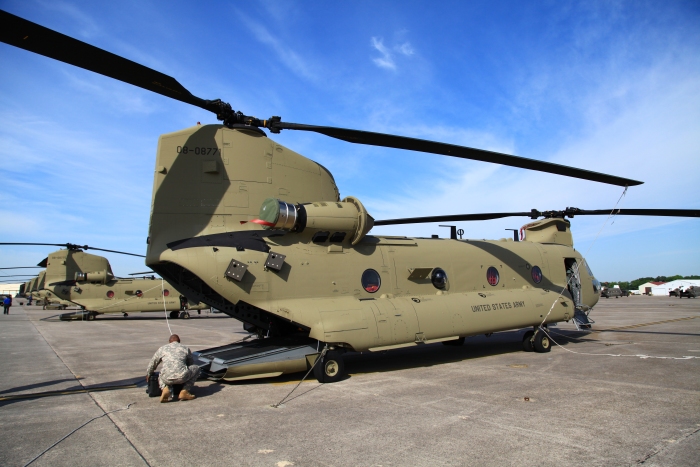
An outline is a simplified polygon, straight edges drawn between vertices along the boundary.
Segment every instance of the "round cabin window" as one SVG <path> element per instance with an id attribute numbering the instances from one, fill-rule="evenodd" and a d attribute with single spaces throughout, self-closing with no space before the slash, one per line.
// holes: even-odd
<path id="1" fill-rule="evenodd" d="M 435 268 L 431 273 L 431 281 L 434 286 L 439 289 L 444 289 L 447 285 L 447 274 L 443 269 L 439 268 Z"/>
<path id="2" fill-rule="evenodd" d="M 381 284 L 381 280 L 379 275 L 376 271 L 372 269 L 368 269 L 362 274 L 361 283 L 364 290 L 370 293 L 375 293 L 380 288 Z"/>
<path id="3" fill-rule="evenodd" d="M 169 297 L 169 291 L 168 289 L 164 289 L 163 294 L 163 296 L 167 297 L 168 295 Z"/>
<path id="4" fill-rule="evenodd" d="M 487 279 L 488 283 L 492 286 L 496 286 L 499 282 L 499 275 L 498 270 L 494 267 L 489 267 L 487 271 Z"/>
<path id="5" fill-rule="evenodd" d="M 110 290 L 106 293 L 106 297 L 110 299 L 114 297 L 114 292 Z"/>
<path id="6" fill-rule="evenodd" d="M 141 290 L 136 290 L 135 295 L 138 297 L 142 297 L 143 293 Z"/>
<path id="7" fill-rule="evenodd" d="M 540 267 L 536 266 L 534 266 L 531 271 L 531 275 L 533 280 L 536 284 L 539 284 L 542 280 L 543 276 Z"/>

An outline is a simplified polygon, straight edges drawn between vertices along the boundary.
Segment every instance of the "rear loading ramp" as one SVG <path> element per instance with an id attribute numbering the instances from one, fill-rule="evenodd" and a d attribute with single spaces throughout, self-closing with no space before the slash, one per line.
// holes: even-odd
<path id="1" fill-rule="evenodd" d="M 229 381 L 275 377 L 284 374 L 308 371 L 313 365 L 319 353 L 317 341 L 309 339 L 299 340 L 294 340 L 275 338 L 267 338 L 245 343 L 238 343 L 192 352 L 203 371 L 208 376 Z"/>

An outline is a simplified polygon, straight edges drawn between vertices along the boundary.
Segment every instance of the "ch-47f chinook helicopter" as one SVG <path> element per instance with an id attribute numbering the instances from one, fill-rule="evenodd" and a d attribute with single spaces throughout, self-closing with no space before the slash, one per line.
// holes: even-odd
<path id="1" fill-rule="evenodd" d="M 178 294 L 171 284 L 154 276 L 135 278 L 116 278 L 109 262 L 105 257 L 87 253 L 83 250 L 91 249 L 144 257 L 136 254 L 70 244 L 33 244 L 22 243 L 21 245 L 48 245 L 66 247 L 48 255 L 38 266 L 47 268 L 28 284 L 27 290 L 35 297 L 49 304 L 56 304 L 63 309 L 67 306 L 80 306 L 83 311 L 59 315 L 62 320 L 79 319 L 93 320 L 100 314 L 122 313 L 125 318 L 129 313 L 144 312 L 169 312 L 170 318 L 189 318 L 190 311 L 210 308 L 204 304 L 189 300 L 185 296 Z M 0 245 L 19 245 L 16 243 L 0 243 Z"/>
<path id="2" fill-rule="evenodd" d="M 116 55 L 4 12 L 0 41 L 101 74 L 213 112 L 223 124 L 197 126 L 160 136 L 157 152 L 146 264 L 186 295 L 206 303 L 243 322 L 260 339 L 196 352 L 205 371 L 229 381 L 272 376 L 311 369 L 320 382 L 335 382 L 344 377 L 344 351 L 378 351 L 439 342 L 460 345 L 467 336 L 529 327 L 523 338 L 524 349 L 547 353 L 551 348 L 545 326 L 579 317 L 581 321 L 599 299 L 599 283 L 574 247 L 568 217 L 611 213 L 610 209 L 590 211 L 571 208 L 559 211 L 474 214 L 375 221 L 357 197 L 341 197 L 332 175 L 323 166 L 269 139 L 262 127 L 274 134 L 286 129 L 316 132 L 353 143 L 404 149 L 501 164 L 621 186 L 635 186 L 642 182 L 565 166 L 488 151 L 387 134 L 283 122 L 279 116 L 264 120 L 238 113 L 223 101 L 198 99 L 173 78 Z M 534 220 L 522 227 L 522 241 L 504 240 L 495 241 L 458 239 L 454 229 L 450 239 L 369 236 L 372 226 L 423 222 L 488 220 L 511 216 L 527 216 Z M 699 212 L 688 210 L 624 209 L 615 214 L 698 217 Z M 189 188 L 185 195 L 180 188 L 185 183 Z"/>

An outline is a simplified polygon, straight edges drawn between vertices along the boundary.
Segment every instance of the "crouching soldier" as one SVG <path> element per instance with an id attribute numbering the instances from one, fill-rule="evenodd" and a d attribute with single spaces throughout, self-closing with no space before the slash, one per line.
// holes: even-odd
<path id="1" fill-rule="evenodd" d="M 157 366 L 162 362 L 163 366 L 160 372 L 159 379 L 159 385 L 162 390 L 162 394 L 160 398 L 161 403 L 170 402 L 173 398 L 173 385 L 182 383 L 183 387 L 179 394 L 178 400 L 191 400 L 196 397 L 189 392 L 200 374 L 200 368 L 193 364 L 194 360 L 189 348 L 181 344 L 179 336 L 175 334 L 170 336 L 169 343 L 159 348 L 151 360 L 148 366 L 146 380 L 148 381 L 153 374 Z"/>

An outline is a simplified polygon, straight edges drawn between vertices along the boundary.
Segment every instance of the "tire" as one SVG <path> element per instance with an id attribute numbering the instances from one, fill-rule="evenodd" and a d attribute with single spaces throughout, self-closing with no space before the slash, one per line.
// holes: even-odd
<path id="1" fill-rule="evenodd" d="M 454 340 L 448 341 L 442 341 L 442 344 L 446 346 L 462 346 L 464 343 L 465 339 L 464 337 L 460 337 L 460 338 Z"/>
<path id="2" fill-rule="evenodd" d="M 186 311 L 184 311 L 180 313 L 179 316 L 180 319 L 188 319 L 190 318 L 190 314 Z"/>
<path id="3" fill-rule="evenodd" d="M 169 318 L 172 319 L 177 319 L 179 315 L 179 311 L 171 311 L 169 315 Z"/>
<path id="4" fill-rule="evenodd" d="M 337 382 L 344 378 L 345 374 L 344 361 L 341 353 L 336 351 L 328 351 L 323 358 L 323 360 L 317 362 L 314 367 L 314 375 L 319 383 L 332 383 Z"/>
<path id="5" fill-rule="evenodd" d="M 530 330 L 524 334 L 522 343 L 523 345 L 523 350 L 527 352 L 531 352 L 534 351 L 533 343 L 532 342 L 532 338 L 534 334 L 534 331 Z"/>
<path id="6" fill-rule="evenodd" d="M 535 334 L 533 341 L 533 345 L 535 352 L 542 353 L 550 352 L 552 343 L 548 336 L 542 331 L 538 330 Z"/>

